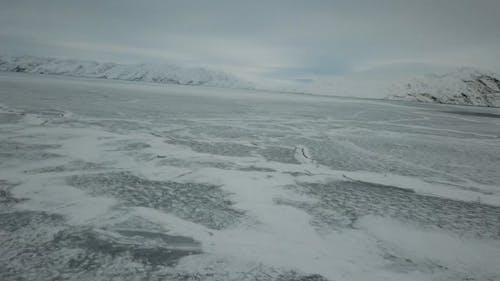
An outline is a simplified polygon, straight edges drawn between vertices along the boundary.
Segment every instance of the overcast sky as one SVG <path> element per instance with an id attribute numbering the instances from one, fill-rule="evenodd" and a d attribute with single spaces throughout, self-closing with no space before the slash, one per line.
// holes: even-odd
<path id="1" fill-rule="evenodd" d="M 175 1 L 145 0 L 141 1 L 67 0 L 0 0 L 0 54 L 25 54 L 111 61 L 127 63 L 143 62 L 170 63 L 187 66 L 202 66 L 223 70 L 251 78 L 266 77 L 289 79 L 327 75 L 337 75 L 403 63 L 430 63 L 442 65 L 475 66 L 500 71 L 500 0 L 416 0 L 286 1 L 229 0 L 225 1 L 197 1 L 181 0 Z"/>

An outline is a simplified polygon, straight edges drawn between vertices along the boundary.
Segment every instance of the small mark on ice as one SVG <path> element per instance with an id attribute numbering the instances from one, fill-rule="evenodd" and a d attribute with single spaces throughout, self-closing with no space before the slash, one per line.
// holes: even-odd
<path id="1" fill-rule="evenodd" d="M 301 146 L 297 146 L 295 149 L 295 154 L 294 152 L 295 157 L 299 163 L 306 164 L 315 163 L 307 147 Z"/>

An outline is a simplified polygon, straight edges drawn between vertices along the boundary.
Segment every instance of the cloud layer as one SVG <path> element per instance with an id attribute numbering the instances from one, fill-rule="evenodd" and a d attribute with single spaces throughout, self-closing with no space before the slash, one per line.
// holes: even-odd
<path id="1" fill-rule="evenodd" d="M 251 79 L 305 79 L 319 76 L 336 75 L 401 63 L 430 63 L 440 65 L 468 65 L 500 71 L 500 18 L 496 15 L 500 9 L 500 0 L 439 0 L 403 1 L 399 0 L 317 1 L 200 1 L 162 1 L 158 0 L 138 1 L 122 1 L 12 0 L 0 0 L 0 49 L 1 53 L 43 55 L 126 62 L 172 63 L 189 66 L 206 66 L 232 72 Z"/>

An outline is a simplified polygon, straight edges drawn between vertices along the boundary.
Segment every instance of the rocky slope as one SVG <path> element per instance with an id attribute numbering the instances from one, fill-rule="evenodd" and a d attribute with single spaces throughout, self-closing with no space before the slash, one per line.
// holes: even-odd
<path id="1" fill-rule="evenodd" d="M 191 85 L 197 85 L 234 88 L 252 88 L 251 84 L 227 73 L 201 68 L 188 68 L 171 65 L 133 64 L 128 65 L 124 64 L 106 63 L 68 59 L 46 58 L 41 57 L 25 56 L 11 57 L 13 56 L 0 56 L 0 71 L 33 73 L 70 76 L 91 78 L 114 79 L 118 80 L 152 82 L 168 84 Z"/>
<path id="2" fill-rule="evenodd" d="M 440 75 L 424 75 L 418 78 L 411 79 L 407 82 L 396 84 L 390 89 L 391 94 L 388 98 L 393 99 L 426 102 L 468 105 L 495 107 L 500 107 L 500 83 L 499 76 L 493 73 L 469 68 L 463 68 L 456 71 Z"/>

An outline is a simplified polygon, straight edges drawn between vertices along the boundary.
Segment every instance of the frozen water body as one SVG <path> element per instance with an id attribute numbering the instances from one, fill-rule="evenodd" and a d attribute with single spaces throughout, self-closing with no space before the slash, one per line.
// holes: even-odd
<path id="1" fill-rule="evenodd" d="M 396 218 L 398 220 L 438 229 L 446 229 L 464 236 L 472 236 L 482 238 L 499 238 L 500 208 L 473 202 L 467 202 L 451 200 L 444 198 L 422 195 L 409 190 L 401 189 L 396 187 L 365 182 L 337 181 L 326 184 L 313 183 L 304 185 L 299 188 L 299 192 L 304 192 L 318 198 L 318 202 L 287 201 L 279 199 L 279 203 L 292 205 L 306 210 L 312 214 L 318 224 L 325 223 L 336 228 L 353 227 L 360 217 L 371 215 Z"/>
<path id="2" fill-rule="evenodd" d="M 124 204 L 134 206 L 140 206 L 164 210 L 185 219 L 202 224 L 210 228 L 219 229 L 224 227 L 230 224 L 239 217 L 241 217 L 243 213 L 231 208 L 231 202 L 224 198 L 225 197 L 218 186 L 193 183 L 182 183 L 170 181 L 154 181 L 143 179 L 126 172 L 115 172 L 113 173 L 87 174 L 70 176 L 67 180 L 68 184 L 85 190 L 94 196 L 107 195 L 120 199 Z"/>
<path id="3" fill-rule="evenodd" d="M 499 280 L 500 251 L 500 126 L 498 109 L 352 99 L 212 88 L 157 85 L 112 81 L 11 74 L 0 74 L 0 280 L 7 280 L 312 280 Z"/>

